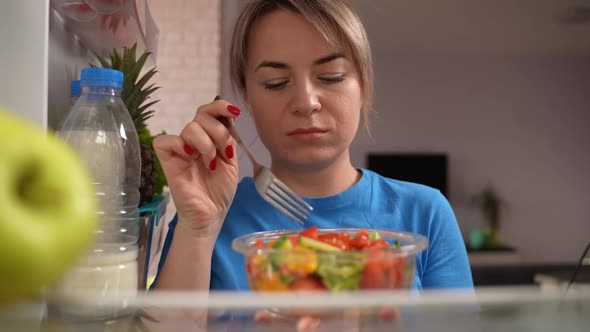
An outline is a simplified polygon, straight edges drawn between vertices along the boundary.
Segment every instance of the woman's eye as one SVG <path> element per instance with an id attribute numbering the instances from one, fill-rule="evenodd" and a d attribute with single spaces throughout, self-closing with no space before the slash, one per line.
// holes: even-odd
<path id="1" fill-rule="evenodd" d="M 264 83 L 264 88 L 270 90 L 277 90 L 285 86 L 288 82 L 289 81 L 281 81 L 279 82 L 270 82 Z"/>
<path id="2" fill-rule="evenodd" d="M 345 78 L 344 75 L 339 75 L 337 76 L 327 76 L 319 77 L 320 80 L 330 84 L 337 83 L 344 81 Z"/>

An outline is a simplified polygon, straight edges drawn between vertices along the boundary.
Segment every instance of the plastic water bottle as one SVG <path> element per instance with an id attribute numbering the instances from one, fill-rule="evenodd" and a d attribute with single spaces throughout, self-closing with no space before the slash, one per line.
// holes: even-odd
<path id="1" fill-rule="evenodd" d="M 71 109 L 80 96 L 81 92 L 80 80 L 74 80 L 70 82 L 70 95 L 69 102 L 66 109 L 58 115 L 58 119 L 57 126 L 54 128 L 58 130 L 63 127 L 65 120 Z"/>
<path id="2" fill-rule="evenodd" d="M 72 80 L 70 86 L 70 107 L 74 107 L 73 106 L 78 99 L 81 94 L 82 90 L 80 84 L 80 80 Z"/>
<path id="3" fill-rule="evenodd" d="M 139 140 L 132 120 L 120 96 L 123 82 L 123 74 L 116 70 L 100 68 L 87 68 L 82 70 L 80 84 L 83 91 L 66 118 L 59 132 L 60 136 L 73 147 L 92 173 L 99 208 L 98 213 L 100 221 L 93 247 L 70 271 L 55 290 L 53 298 L 57 300 L 58 311 L 76 315 L 108 317 L 118 313 L 111 307 L 100 308 L 96 298 L 136 294 L 138 286 L 137 253 L 137 244 L 139 225 L 139 189 L 141 166 Z"/>

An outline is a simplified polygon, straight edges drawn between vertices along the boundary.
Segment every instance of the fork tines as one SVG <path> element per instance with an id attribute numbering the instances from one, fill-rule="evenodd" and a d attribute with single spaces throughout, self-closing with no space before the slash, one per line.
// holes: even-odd
<path id="1" fill-rule="evenodd" d="M 301 224 L 303 224 L 302 219 L 307 219 L 313 209 L 313 208 L 298 195 L 292 191 L 289 187 L 277 178 L 275 176 L 266 193 L 272 204 L 282 212 Z"/>

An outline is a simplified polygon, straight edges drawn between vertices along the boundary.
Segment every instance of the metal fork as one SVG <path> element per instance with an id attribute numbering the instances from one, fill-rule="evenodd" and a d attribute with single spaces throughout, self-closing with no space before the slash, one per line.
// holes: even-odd
<path id="1" fill-rule="evenodd" d="M 253 156 L 248 148 L 243 142 L 237 131 L 229 119 L 225 117 L 219 117 L 218 120 L 223 123 L 237 143 L 244 151 L 248 157 L 253 167 L 254 179 L 256 189 L 263 198 L 273 206 L 297 222 L 303 224 L 302 219 L 307 219 L 313 208 L 298 195 L 279 179 L 267 168 L 258 163 Z"/>

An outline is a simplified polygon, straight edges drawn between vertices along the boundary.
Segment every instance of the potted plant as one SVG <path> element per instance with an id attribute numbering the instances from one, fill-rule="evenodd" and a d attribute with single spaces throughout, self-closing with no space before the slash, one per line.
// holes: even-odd
<path id="1" fill-rule="evenodd" d="M 484 246 L 488 248 L 495 248 L 499 245 L 498 235 L 500 228 L 501 211 L 504 205 L 503 201 L 492 186 L 488 185 L 480 192 L 472 197 L 472 201 L 479 209 L 487 225 L 484 235 L 485 235 Z"/>

